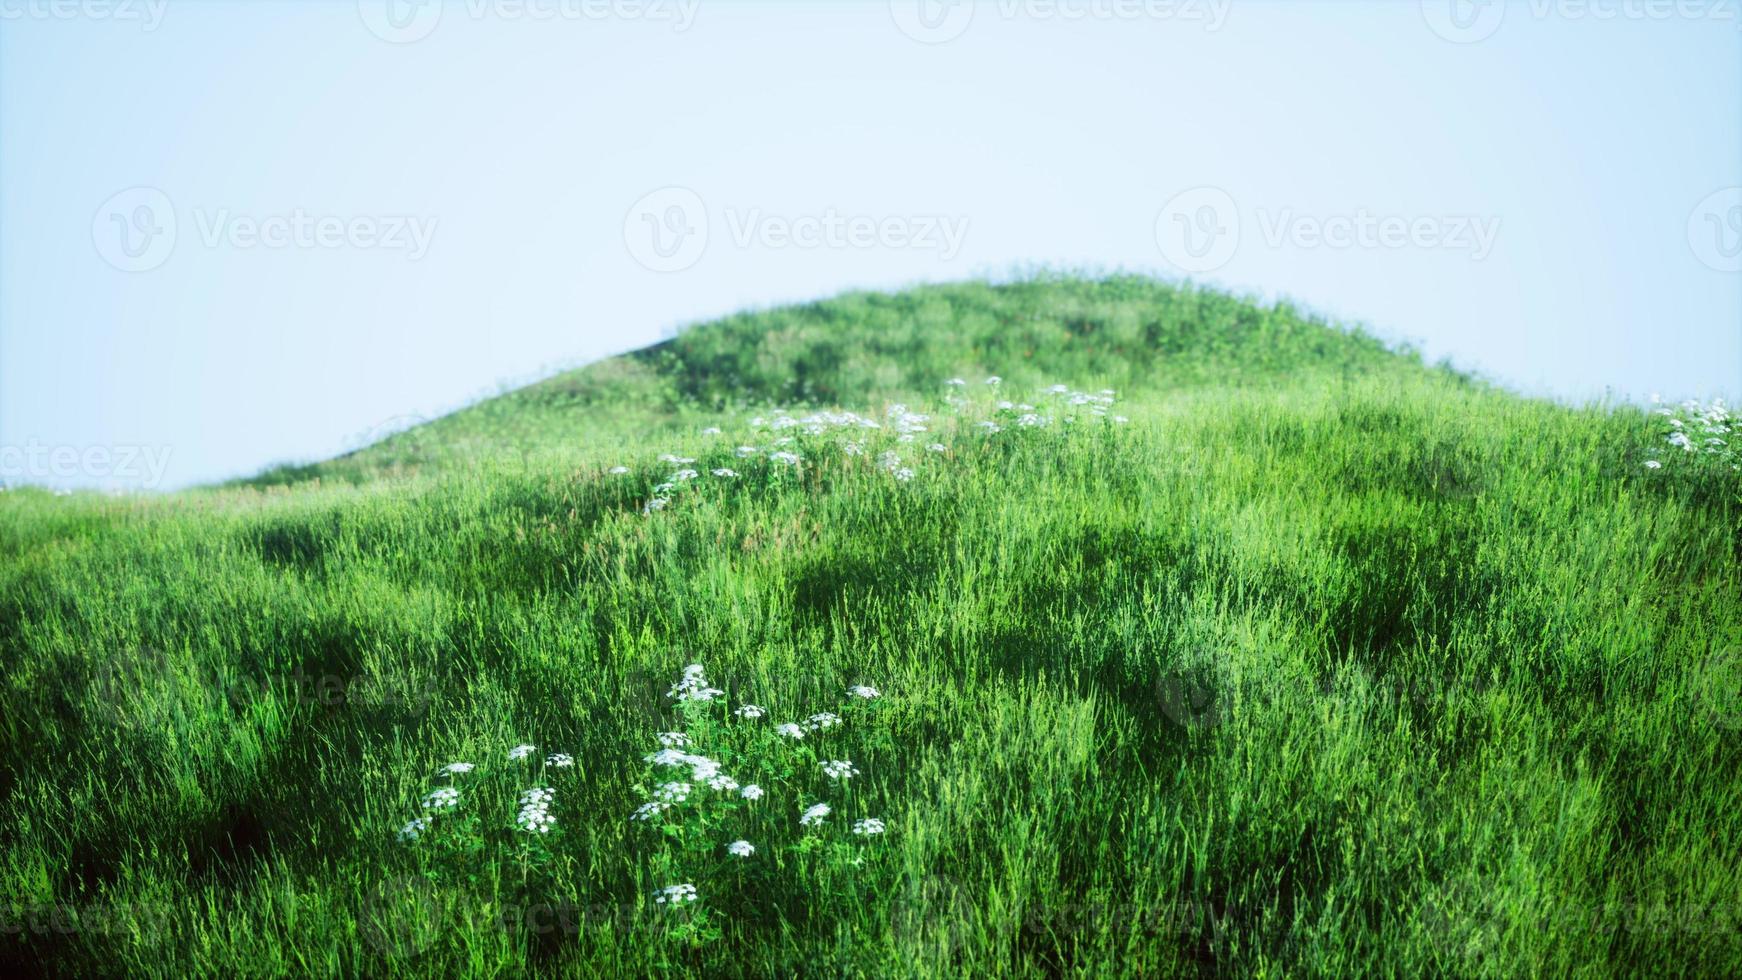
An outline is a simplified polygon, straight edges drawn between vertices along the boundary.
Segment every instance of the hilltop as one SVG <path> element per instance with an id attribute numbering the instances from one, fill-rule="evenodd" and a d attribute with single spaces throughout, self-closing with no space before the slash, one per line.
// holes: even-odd
<path id="1" fill-rule="evenodd" d="M 1742 545 L 1736 475 L 1721 452 L 1663 452 L 1671 420 L 1630 406 L 1567 406 L 1523 398 L 1299 310 L 1141 278 L 1044 278 L 928 287 L 741 314 L 484 402 L 347 456 L 214 488 L 134 498 L 0 494 L 0 843 L 0 964 L 60 972 L 650 975 L 1484 975 L 1742 973 L 1742 741 Z M 1674 423 L 1728 433 L 1728 415 L 1687 411 Z"/>

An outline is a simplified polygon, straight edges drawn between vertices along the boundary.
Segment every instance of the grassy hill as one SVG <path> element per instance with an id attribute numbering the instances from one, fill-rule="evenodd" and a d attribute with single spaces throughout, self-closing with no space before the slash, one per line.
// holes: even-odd
<path id="1" fill-rule="evenodd" d="M 1742 973 L 1742 549 L 1740 480 L 1724 452 L 1664 451 L 1673 420 L 1630 407 L 1571 408 L 1520 398 L 1292 309 L 1133 277 L 940 286 L 742 314 L 403 432 L 351 456 L 161 497 L 0 493 L 0 964 L 36 971 L 162 975 L 364 974 L 1229 976 Z"/>

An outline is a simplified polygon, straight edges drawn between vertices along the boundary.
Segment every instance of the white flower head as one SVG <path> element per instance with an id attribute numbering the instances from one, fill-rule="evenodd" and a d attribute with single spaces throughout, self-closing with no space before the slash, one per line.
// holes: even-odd
<path id="1" fill-rule="evenodd" d="M 556 753 L 547 757 L 545 761 L 547 766 L 558 768 L 568 768 L 574 766 L 574 761 L 571 755 L 560 753 Z"/>
<path id="2" fill-rule="evenodd" d="M 639 821 L 650 821 L 658 815 L 671 808 L 672 804 L 656 800 L 645 803 L 639 806 L 632 815 L 631 819 Z"/>
<path id="3" fill-rule="evenodd" d="M 831 760 L 821 763 L 822 770 L 831 780 L 844 781 L 860 774 L 858 769 L 848 760 Z"/>
<path id="4" fill-rule="evenodd" d="M 442 787 L 431 792 L 424 798 L 422 805 L 427 809 L 449 809 L 457 806 L 460 798 L 459 789 L 451 787 Z"/>
<path id="5" fill-rule="evenodd" d="M 796 740 L 805 738 L 805 730 L 797 724 L 791 723 L 785 723 L 776 727 L 776 733 L 784 737 L 791 738 Z"/>
<path id="6" fill-rule="evenodd" d="M 739 792 L 742 798 L 752 801 L 762 798 L 764 794 L 762 788 L 754 784 L 743 786 Z"/>
<path id="7" fill-rule="evenodd" d="M 691 784 L 673 781 L 661 785 L 656 792 L 656 799 L 661 802 L 676 804 L 685 801 L 692 789 Z"/>
<path id="8" fill-rule="evenodd" d="M 428 817 L 422 817 L 411 820 L 400 829 L 398 836 L 401 841 L 415 841 L 432 826 L 432 819 Z"/>
<path id="9" fill-rule="evenodd" d="M 949 379 L 946 382 L 947 385 L 953 387 L 964 387 L 967 382 L 963 379 L 958 377 Z"/>
<path id="10" fill-rule="evenodd" d="M 851 831 L 856 835 L 865 836 L 882 835 L 886 830 L 884 822 L 877 818 L 866 818 L 855 822 Z"/>
<path id="11" fill-rule="evenodd" d="M 985 380 L 985 384 L 991 386 L 996 386 L 1002 383 L 1002 378 L 995 375 L 989 377 Z"/>
<path id="12" fill-rule="evenodd" d="M 656 903 L 661 904 L 679 905 L 697 901 L 696 885 L 685 883 L 667 886 L 658 890 L 654 894 Z"/>
<path id="13" fill-rule="evenodd" d="M 629 467 L 618 465 L 610 468 L 607 472 L 613 475 L 620 475 L 629 473 Z"/>
<path id="14" fill-rule="evenodd" d="M 825 730 L 839 725 L 842 720 L 839 715 L 829 712 L 822 712 L 812 715 L 807 721 L 807 726 L 814 731 Z"/>
<path id="15" fill-rule="evenodd" d="M 736 471 L 729 468 L 716 468 L 711 471 L 712 475 L 716 477 L 729 479 L 738 477 L 739 474 Z"/>
<path id="16" fill-rule="evenodd" d="M 508 754 L 508 759 L 511 761 L 521 760 L 531 757 L 536 751 L 536 746 L 529 744 L 521 744 L 511 749 Z"/>
<path id="17" fill-rule="evenodd" d="M 471 763 L 467 762 L 455 762 L 447 765 L 443 768 L 442 772 L 446 774 L 459 774 L 468 773 L 474 770 L 475 766 Z"/>
<path id="18" fill-rule="evenodd" d="M 644 757 L 645 761 L 654 765 L 665 766 L 689 765 L 691 757 L 689 754 L 673 749 L 665 749 Z"/>
<path id="19" fill-rule="evenodd" d="M 661 744 L 668 748 L 679 748 L 687 746 L 690 742 L 687 733 L 673 731 L 671 732 L 660 732 L 657 736 Z"/>
<path id="20" fill-rule="evenodd" d="M 740 839 L 727 845 L 727 851 L 732 855 L 743 858 L 747 858 L 751 856 L 756 848 L 747 841 Z"/>
<path id="21" fill-rule="evenodd" d="M 555 817 L 549 813 L 547 808 L 540 806 L 526 806 L 521 809 L 516 819 L 517 829 L 530 833 L 548 834 L 555 826 L 556 822 Z"/>
<path id="22" fill-rule="evenodd" d="M 734 713 L 738 716 L 749 719 L 757 719 L 762 717 L 766 714 L 765 709 L 760 706 L 753 704 L 745 704 L 736 709 Z"/>
<path id="23" fill-rule="evenodd" d="M 831 807 L 825 803 L 818 803 L 805 810 L 801 815 L 799 820 L 800 826 L 813 826 L 820 825 L 832 811 Z"/>
<path id="24" fill-rule="evenodd" d="M 851 696 L 868 700 L 880 697 L 880 693 L 877 688 L 865 685 L 856 685 L 849 688 L 848 692 Z"/>

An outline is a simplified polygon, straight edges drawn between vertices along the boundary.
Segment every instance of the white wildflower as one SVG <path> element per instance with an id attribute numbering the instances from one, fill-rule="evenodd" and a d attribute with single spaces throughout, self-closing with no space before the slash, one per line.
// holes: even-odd
<path id="1" fill-rule="evenodd" d="M 467 762 L 455 762 L 445 766 L 442 771 L 447 774 L 460 774 L 472 772 L 475 768 L 474 764 Z"/>
<path id="2" fill-rule="evenodd" d="M 613 475 L 620 475 L 629 473 L 629 467 L 618 465 L 610 468 L 607 472 Z"/>
<path id="3" fill-rule="evenodd" d="M 776 733 L 782 736 L 797 740 L 805 737 L 805 730 L 797 724 L 791 723 L 785 723 L 776 727 Z"/>
<path id="4" fill-rule="evenodd" d="M 821 767 L 825 775 L 832 780 L 840 781 L 849 779 L 860 774 L 858 769 L 848 760 L 832 760 L 821 763 Z"/>
<path id="5" fill-rule="evenodd" d="M 693 788 L 690 784 L 673 781 L 662 784 L 656 791 L 655 797 L 658 801 L 675 804 L 686 800 Z"/>
<path id="6" fill-rule="evenodd" d="M 432 826 L 432 819 L 428 817 L 422 817 L 413 819 L 403 826 L 397 835 L 401 841 L 409 841 L 416 840 Z"/>
<path id="7" fill-rule="evenodd" d="M 659 904 L 679 905 L 697 901 L 697 888 L 692 884 L 685 883 L 667 886 L 654 892 L 655 901 Z"/>
<path id="8" fill-rule="evenodd" d="M 765 716 L 765 709 L 755 704 L 745 704 L 736 709 L 734 713 L 741 717 L 749 719 L 756 719 Z"/>
<path id="9" fill-rule="evenodd" d="M 831 712 L 822 712 L 811 716 L 807 721 L 808 728 L 814 731 L 825 730 L 841 723 L 841 717 Z"/>
<path id="10" fill-rule="evenodd" d="M 711 471 L 713 476 L 728 479 L 735 478 L 739 475 L 736 471 L 729 468 L 716 468 Z"/>
<path id="11" fill-rule="evenodd" d="M 807 826 L 820 825 L 832 811 L 831 807 L 825 803 L 820 803 L 810 807 L 803 812 L 799 820 L 800 826 Z"/>
<path id="12" fill-rule="evenodd" d="M 862 836 L 870 836 L 883 834 L 886 828 L 884 822 L 877 818 L 866 818 L 855 822 L 852 828 L 854 834 Z"/>
<path id="13" fill-rule="evenodd" d="M 762 788 L 754 784 L 743 786 L 739 792 L 741 797 L 747 800 L 753 801 L 762 798 L 764 794 Z"/>
<path id="14" fill-rule="evenodd" d="M 529 744 L 521 744 L 510 750 L 507 758 L 511 761 L 526 759 L 536 752 L 536 746 Z"/>
<path id="15" fill-rule="evenodd" d="M 562 753 L 556 753 L 548 756 L 545 761 L 546 765 L 556 768 L 566 768 L 571 767 L 575 764 L 572 756 Z"/>
<path id="16" fill-rule="evenodd" d="M 650 801 L 639 806 L 632 815 L 631 819 L 639 821 L 649 821 L 670 808 L 672 804 L 660 801 Z"/>
<path id="17" fill-rule="evenodd" d="M 740 839 L 727 845 L 727 851 L 732 855 L 743 858 L 747 858 L 752 855 L 755 849 L 748 841 Z"/>
<path id="18" fill-rule="evenodd" d="M 460 796 L 459 790 L 452 787 L 442 787 L 433 791 L 426 796 L 422 802 L 423 807 L 427 809 L 447 809 L 457 806 Z"/>
<path id="19" fill-rule="evenodd" d="M 680 748 L 689 745 L 689 739 L 686 733 L 673 731 L 674 732 L 661 732 L 657 734 L 659 742 L 667 748 Z"/>
<path id="20" fill-rule="evenodd" d="M 874 699 L 880 696 L 880 692 L 877 688 L 864 685 L 856 685 L 848 689 L 848 693 L 853 696 L 863 699 Z"/>

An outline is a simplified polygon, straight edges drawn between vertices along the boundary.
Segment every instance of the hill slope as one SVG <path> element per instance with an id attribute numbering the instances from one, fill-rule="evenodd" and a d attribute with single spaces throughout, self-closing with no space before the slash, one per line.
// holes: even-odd
<path id="1" fill-rule="evenodd" d="M 868 294 L 736 317 L 485 403 L 344 458 L 228 487 L 147 498 L 0 496 L 0 658 L 8 666 L 0 719 L 0 901 L 13 901 L 0 961 L 84 972 L 447 974 L 457 972 L 924 975 L 1738 973 L 1742 964 L 1735 891 L 1742 835 L 1742 716 L 1734 699 L 1742 594 L 1735 478 L 1690 458 L 1648 471 L 1663 420 L 1635 410 L 1572 409 L 1516 398 L 1289 310 L 1137 279 L 1046 279 Z"/>

